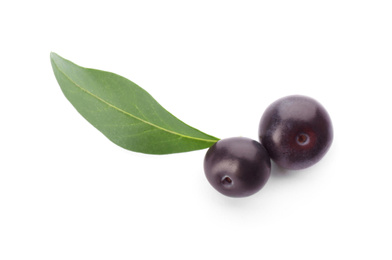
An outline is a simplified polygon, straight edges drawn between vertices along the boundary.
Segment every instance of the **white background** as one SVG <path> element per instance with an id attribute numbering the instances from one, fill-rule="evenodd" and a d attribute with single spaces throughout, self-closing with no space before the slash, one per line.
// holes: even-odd
<path id="1" fill-rule="evenodd" d="M 375 0 L 283 1 L 38 1 L 5 1 L 0 4 L 0 153 L 0 259 L 84 259 L 377 259 L 392 259 L 392 215 L 391 124 L 392 48 L 392 2 Z M 271 179 L 257 195 L 242 199 L 227 198 L 215 191 L 206 180 L 202 167 L 205 150 L 164 156 L 144 155 L 125 150 L 113 144 L 79 115 L 63 95 L 52 72 L 49 56 L 51 50 L 82 66 L 114 72 L 130 79 L 148 91 L 168 110 L 187 123 L 207 133 L 222 138 L 242 135 L 256 140 L 259 120 L 265 108 L 276 99 L 291 94 L 308 95 L 320 101 L 329 112 L 334 124 L 335 138 L 330 151 L 317 165 L 302 171 L 282 171 L 273 166 Z"/>

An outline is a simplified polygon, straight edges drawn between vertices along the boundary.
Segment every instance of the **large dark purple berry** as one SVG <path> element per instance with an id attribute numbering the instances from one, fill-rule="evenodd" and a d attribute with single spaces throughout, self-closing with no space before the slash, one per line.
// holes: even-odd
<path id="1" fill-rule="evenodd" d="M 321 104 L 314 99 L 304 96 L 295 95 L 285 97 L 278 100 L 271 104 L 266 110 L 262 116 L 259 127 L 259 137 L 261 142 L 267 150 L 271 158 L 278 165 L 284 168 L 291 169 L 302 169 L 313 165 L 319 161 L 326 153 L 330 147 L 333 139 L 333 130 L 331 121 L 327 112 Z"/>
<path id="2" fill-rule="evenodd" d="M 232 197 L 243 197 L 251 195 L 260 190 L 266 183 L 270 175 L 271 165 L 270 158 L 266 150 L 260 143 L 251 139 L 242 137 L 235 137 L 220 140 L 207 150 L 204 162 L 205 175 L 212 186 L 222 194 Z"/>

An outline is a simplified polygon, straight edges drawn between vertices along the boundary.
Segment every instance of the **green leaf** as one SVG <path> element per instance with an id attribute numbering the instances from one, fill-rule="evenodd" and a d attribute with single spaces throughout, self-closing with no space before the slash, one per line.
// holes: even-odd
<path id="1" fill-rule="evenodd" d="M 82 116 L 114 143 L 126 149 L 138 152 L 152 154 L 164 154 L 184 152 L 207 148 L 213 145 L 218 139 L 189 126 L 175 117 L 166 110 L 149 94 L 143 89 L 129 80 L 113 73 L 81 67 L 61 57 L 55 53 L 51 53 L 51 63 L 56 78 L 65 96 Z"/>

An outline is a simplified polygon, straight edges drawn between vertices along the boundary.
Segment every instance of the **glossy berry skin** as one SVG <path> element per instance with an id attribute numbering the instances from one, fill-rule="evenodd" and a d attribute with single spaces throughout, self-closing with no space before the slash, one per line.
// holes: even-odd
<path id="1" fill-rule="evenodd" d="M 294 95 L 282 98 L 271 104 L 266 110 L 262 116 L 259 127 L 259 135 L 260 141 L 267 150 L 272 160 L 278 165 L 284 168 L 297 170 L 306 168 L 311 166 L 318 162 L 327 152 L 332 144 L 333 136 L 333 130 L 330 118 L 326 110 L 320 103 L 313 99 L 305 96 Z"/>
<path id="2" fill-rule="evenodd" d="M 212 186 L 218 191 L 226 196 L 235 197 L 244 197 L 252 195 L 261 189 L 269 179 L 271 167 L 270 157 L 264 147 L 258 142 L 248 138 L 240 137 L 235 137 L 220 140 L 207 150 L 204 162 L 204 169 L 206 177 Z"/>

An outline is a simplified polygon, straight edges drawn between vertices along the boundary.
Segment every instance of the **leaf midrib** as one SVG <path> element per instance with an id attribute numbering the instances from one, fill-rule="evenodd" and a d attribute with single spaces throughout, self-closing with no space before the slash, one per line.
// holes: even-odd
<path id="1" fill-rule="evenodd" d="M 56 62 L 52 59 L 57 69 L 73 84 L 81 90 L 86 93 L 100 101 L 112 108 L 124 114 L 142 122 L 158 129 L 169 133 L 175 135 L 185 138 L 201 141 L 208 142 L 216 142 L 216 140 L 212 140 L 194 137 L 189 136 L 178 133 L 164 128 L 147 121 L 144 120 L 132 114 L 117 107 L 113 105 L 101 98 L 95 95 L 89 91 L 85 89 L 78 84 L 63 71 L 60 69 Z"/>

